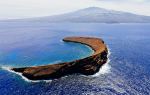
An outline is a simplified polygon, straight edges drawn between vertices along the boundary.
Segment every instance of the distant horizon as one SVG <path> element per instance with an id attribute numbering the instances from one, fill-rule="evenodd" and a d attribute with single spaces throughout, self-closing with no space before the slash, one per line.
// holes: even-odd
<path id="1" fill-rule="evenodd" d="M 0 1 L 0 20 L 15 19 L 19 19 L 30 18 L 47 16 L 56 15 L 70 12 L 90 7 L 97 7 L 101 8 L 114 10 L 118 11 L 129 12 L 135 14 L 141 15 L 150 16 L 150 2 L 147 0 L 125 0 L 127 1 L 119 0 L 62 0 L 61 3 L 57 0 L 53 1 L 53 0 L 32 0 L 13 0 L 13 2 L 10 0 L 6 0 L 4 1 Z"/>
<path id="2" fill-rule="evenodd" d="M 66 12 L 58 14 L 49 15 L 41 16 L 30 17 L 18 18 L 12 18 L 4 19 L 0 19 L 0 21 L 4 21 L 7 20 L 5 21 L 10 20 L 17 20 L 21 19 L 19 20 L 23 19 L 21 20 L 25 19 L 29 19 L 40 18 L 54 16 L 61 15 L 70 13 L 82 10 L 90 8 L 96 8 L 108 10 L 115 11 L 128 13 L 137 15 L 146 16 L 148 15 L 146 15 L 138 14 L 130 12 L 125 11 L 121 11 L 110 9 L 108 9 L 100 7 L 85 7 L 87 8 L 83 8 L 72 11 L 68 12 Z M 150 16 L 149 15 L 149 17 L 150 17 Z"/>

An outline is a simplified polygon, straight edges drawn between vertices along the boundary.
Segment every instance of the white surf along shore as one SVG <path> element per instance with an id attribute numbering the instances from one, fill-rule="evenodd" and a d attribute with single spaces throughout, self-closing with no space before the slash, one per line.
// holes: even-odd
<path id="1" fill-rule="evenodd" d="M 108 55 L 107 55 L 107 58 L 108 58 L 107 62 L 100 69 L 99 72 L 96 73 L 96 74 L 93 75 L 88 75 L 92 77 L 99 77 L 100 75 L 105 74 L 112 72 L 110 70 L 111 69 L 111 66 L 109 65 L 110 59 L 109 59 L 109 56 L 110 56 L 111 52 L 110 52 L 110 49 L 108 48 Z M 22 75 L 22 73 L 19 73 L 12 70 L 11 70 L 12 67 L 9 66 L 2 66 L 2 67 L 0 67 L 1 69 L 6 70 L 12 73 L 17 74 L 17 75 L 21 76 L 22 79 L 25 80 L 26 82 L 51 82 L 52 81 L 51 79 L 50 80 L 30 80 Z M 85 75 L 81 75 L 81 76 L 85 76 Z M 64 76 L 64 77 L 67 77 L 67 76 Z M 108 46 L 107 46 L 108 47 Z M 62 78 L 63 78 L 63 77 Z"/>
<path id="2" fill-rule="evenodd" d="M 111 68 L 110 64 L 109 64 L 111 60 L 110 59 L 109 57 L 111 54 L 109 47 L 107 45 L 108 51 L 107 59 L 108 57 L 108 59 L 106 63 L 100 68 L 99 72 L 98 72 L 95 74 L 90 76 L 94 77 L 98 77 L 102 74 L 106 74 L 111 72 Z"/>

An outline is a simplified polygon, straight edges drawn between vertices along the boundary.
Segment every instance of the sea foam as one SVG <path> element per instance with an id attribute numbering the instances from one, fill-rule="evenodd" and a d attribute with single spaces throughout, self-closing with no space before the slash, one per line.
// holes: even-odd
<path id="1" fill-rule="evenodd" d="M 101 74 L 105 74 L 110 73 L 111 69 L 110 71 L 111 67 L 109 63 L 110 61 L 109 57 L 111 53 L 109 47 L 108 49 L 108 53 L 107 57 L 108 59 L 106 63 L 100 68 L 99 72 L 95 73 L 97 74 L 91 75 L 93 77 L 97 77 L 101 75 Z M 107 47 L 108 47 L 108 46 L 107 45 Z"/>
<path id="2" fill-rule="evenodd" d="M 12 67 L 10 66 L 1 66 L 0 69 L 7 70 L 7 71 L 18 75 L 22 77 L 21 78 L 27 82 L 46 82 L 47 83 L 53 81 L 51 80 L 31 80 L 23 76 L 22 73 L 16 72 L 12 70 L 11 71 Z M 54 64 L 62 62 L 63 61 L 60 60 L 52 62 Z"/>
<path id="3" fill-rule="evenodd" d="M 108 56 L 107 54 L 108 59 L 106 63 L 100 68 L 99 72 L 93 75 L 89 75 L 93 77 L 97 77 L 101 75 L 101 74 L 105 74 L 110 72 L 111 65 L 110 67 L 109 63 L 110 61 L 109 57 L 111 53 L 109 47 L 108 50 Z M 45 83 L 50 82 L 53 80 L 30 80 L 22 75 L 22 73 L 16 72 L 10 69 L 13 67 L 7 66 L 2 66 L 1 68 L 0 66 L 1 69 L 6 70 L 13 73 L 17 74 L 17 75 L 21 76 L 21 78 L 25 80 L 27 82 L 47 82 Z M 56 61 L 59 62 L 61 61 Z M 83 76 L 85 75 L 80 75 Z M 66 77 L 68 76 L 63 76 Z M 54 61 L 53 63 L 55 63 Z"/>
<path id="4" fill-rule="evenodd" d="M 17 74 L 17 75 L 21 76 L 21 78 L 27 82 L 51 82 L 53 80 L 30 80 L 22 75 L 22 73 L 16 72 L 10 69 L 13 67 L 6 66 L 2 66 L 1 68 L 0 66 L 1 69 L 9 71 L 9 72 Z"/>

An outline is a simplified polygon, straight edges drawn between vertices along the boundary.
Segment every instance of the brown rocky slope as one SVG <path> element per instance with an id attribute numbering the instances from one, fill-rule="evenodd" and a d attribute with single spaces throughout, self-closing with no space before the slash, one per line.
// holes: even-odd
<path id="1" fill-rule="evenodd" d="M 59 78 L 66 75 L 77 73 L 79 74 L 90 75 L 97 73 L 102 65 L 106 63 L 108 58 L 107 59 L 108 51 L 106 45 L 105 45 L 103 40 L 98 38 L 88 37 L 67 37 L 63 39 L 63 41 L 68 42 L 72 42 L 84 44 L 90 46 L 94 51 L 94 52 L 91 56 L 81 59 L 70 62 L 67 62 L 55 64 L 43 66 L 28 67 L 18 68 L 12 68 L 13 71 L 17 72 L 22 73 L 22 75 L 31 80 L 39 80 L 54 79 Z"/>

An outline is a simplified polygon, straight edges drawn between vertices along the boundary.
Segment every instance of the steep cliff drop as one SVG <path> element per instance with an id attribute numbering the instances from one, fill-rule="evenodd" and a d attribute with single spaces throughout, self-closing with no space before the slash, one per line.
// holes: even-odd
<path id="1" fill-rule="evenodd" d="M 12 68 L 11 70 L 15 71 L 16 72 L 22 73 L 23 76 L 31 80 L 41 80 L 54 79 L 59 78 L 63 76 L 76 73 L 81 74 L 88 75 L 92 75 L 98 72 L 101 66 L 107 62 L 108 58 L 107 59 L 108 51 L 108 50 L 102 39 L 90 37 L 67 37 L 63 39 L 63 41 L 68 42 L 72 42 L 79 43 L 87 45 L 93 49 L 94 51 L 94 52 L 91 56 L 81 59 L 70 62 L 67 62 L 55 64 L 43 66 L 28 67 L 18 68 Z"/>

